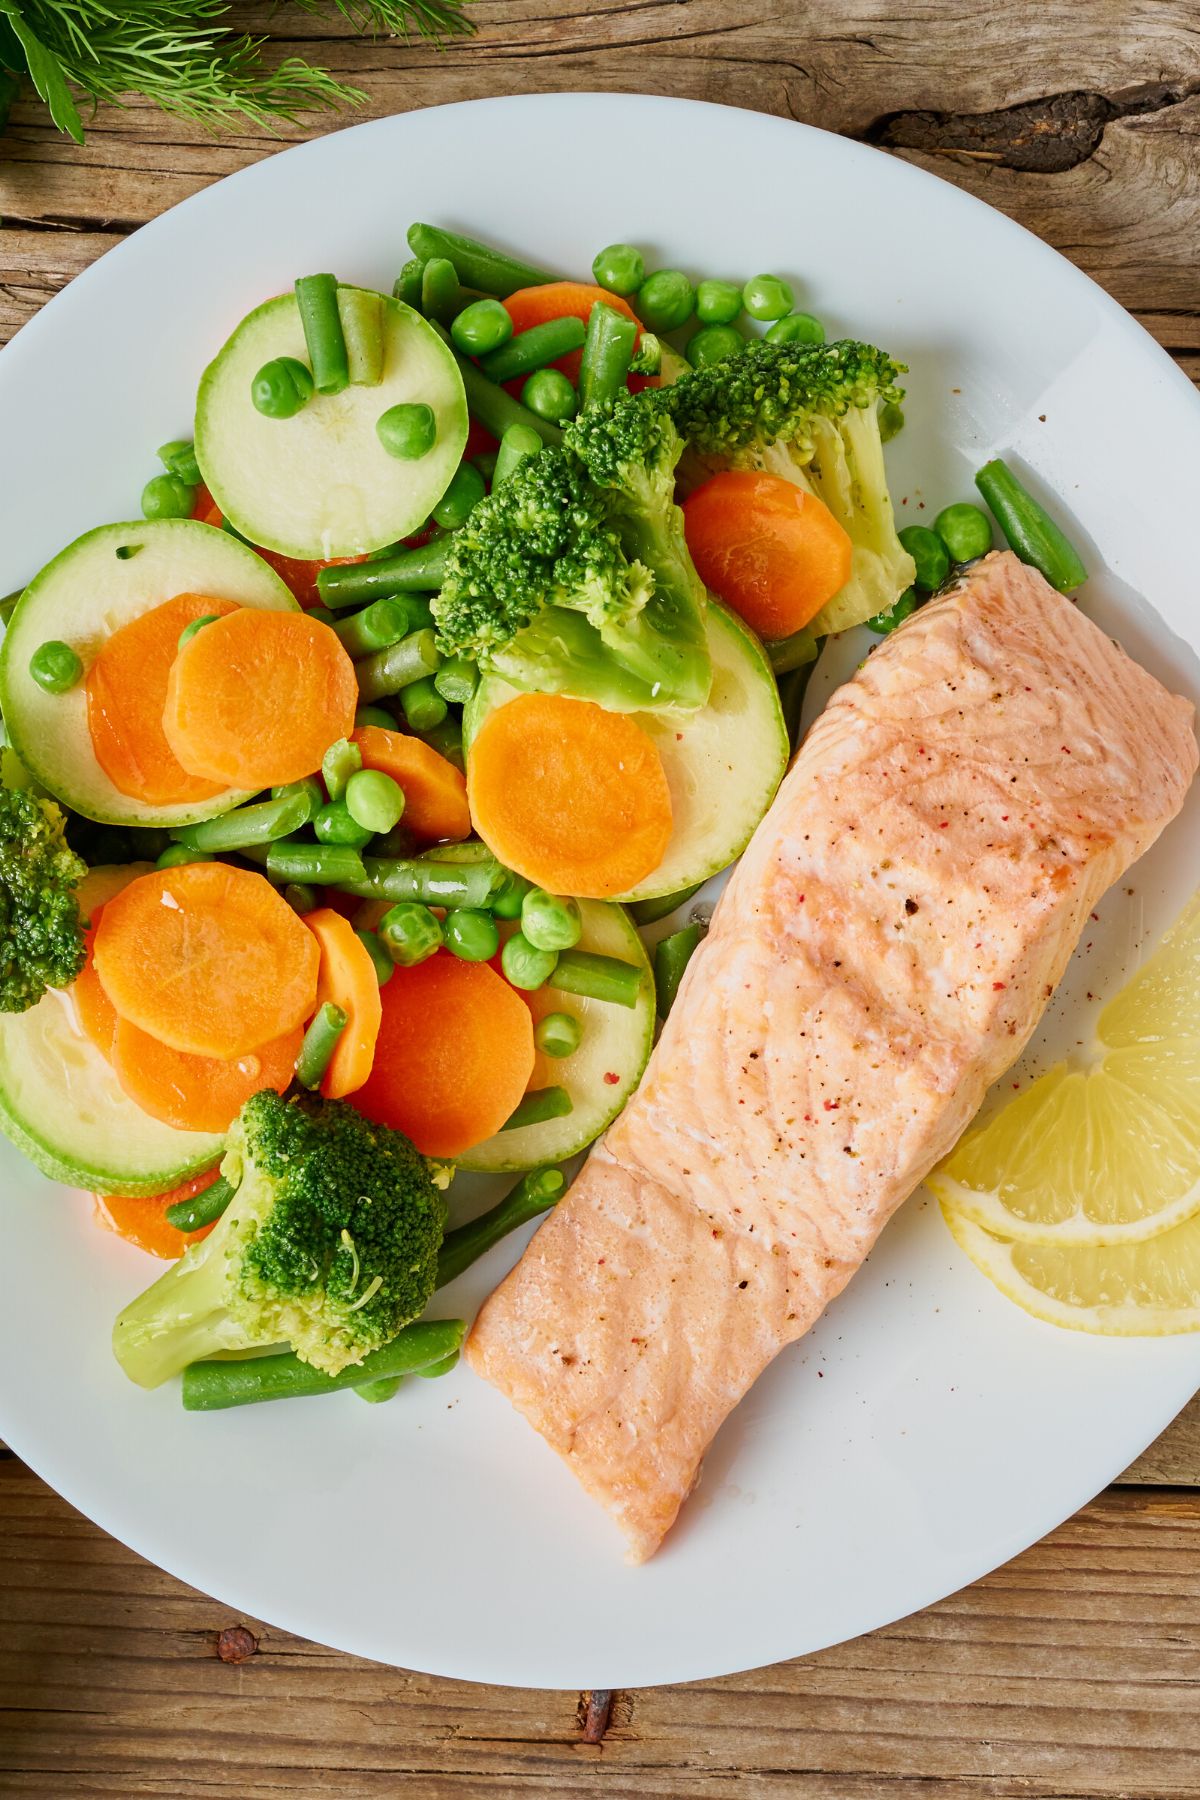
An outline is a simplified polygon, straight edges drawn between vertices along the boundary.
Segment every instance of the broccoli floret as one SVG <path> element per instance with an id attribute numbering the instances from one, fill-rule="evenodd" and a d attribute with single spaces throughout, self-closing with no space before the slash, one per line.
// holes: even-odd
<path id="1" fill-rule="evenodd" d="M 904 367 L 873 345 L 844 341 L 823 345 L 754 343 L 733 359 L 692 370 L 653 394 L 652 403 L 670 416 L 688 445 L 684 474 L 690 484 L 726 467 L 757 468 L 787 478 L 822 499 L 846 530 L 854 547 L 850 580 L 810 623 L 817 635 L 843 630 L 889 607 L 913 581 L 914 565 L 898 539 L 886 479 L 879 422 L 881 406 L 898 403 L 903 391 L 896 382 Z"/>
<path id="2" fill-rule="evenodd" d="M 349 1104 L 305 1093 L 285 1098 L 268 1089 L 249 1098 L 230 1132 L 221 1172 L 237 1189 L 214 1231 L 125 1309 L 114 1324 L 113 1351 L 128 1376 L 142 1386 L 155 1387 L 189 1363 L 221 1351 L 238 1351 L 287 1342 L 299 1358 L 333 1376 L 386 1343 L 423 1310 L 434 1290 L 447 1209 L 426 1161 L 402 1133 L 370 1123 Z"/>
<path id="3" fill-rule="evenodd" d="M 85 939 L 74 889 L 86 874 L 86 865 L 65 843 L 65 817 L 57 803 L 26 788 L 0 790 L 0 1012 L 22 1012 L 35 1004 L 49 987 L 67 987 L 79 973 L 85 959 Z"/>
<path id="4" fill-rule="evenodd" d="M 640 710 L 662 706 L 696 707 L 706 699 L 711 676 L 702 613 L 705 594 L 693 571 L 681 597 L 675 593 L 677 552 L 649 526 L 631 526 L 631 497 L 594 481 L 573 449 L 549 447 L 524 460 L 509 479 L 476 507 L 455 538 L 443 587 L 432 603 L 443 653 L 467 655 L 519 687 L 597 700 L 614 710 Z M 660 457 L 664 445 L 679 446 L 673 430 L 649 417 L 646 448 Z M 648 467 L 639 474 L 659 516 L 665 513 L 656 489 L 661 473 Z M 666 480 L 673 487 L 673 459 Z"/>

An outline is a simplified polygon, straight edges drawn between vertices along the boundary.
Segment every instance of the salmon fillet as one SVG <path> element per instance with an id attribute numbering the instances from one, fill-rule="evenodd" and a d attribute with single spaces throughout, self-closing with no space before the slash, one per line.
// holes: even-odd
<path id="1" fill-rule="evenodd" d="M 1190 703 L 1173 696 L 1033 571 L 1008 553 L 992 555 L 879 647 L 818 719 L 720 901 L 708 937 L 693 959 L 639 1090 L 476 1321 L 466 1352 L 472 1367 L 503 1390 L 626 1532 L 634 1562 L 651 1556 L 674 1521 L 716 1430 L 774 1355 L 805 1333 L 860 1266 L 889 1217 L 946 1153 L 1028 1039 L 1098 898 L 1178 812 L 1198 761 Z"/>

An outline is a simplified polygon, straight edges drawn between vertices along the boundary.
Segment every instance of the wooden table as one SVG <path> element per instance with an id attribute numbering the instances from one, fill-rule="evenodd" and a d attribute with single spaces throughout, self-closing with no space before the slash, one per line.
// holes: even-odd
<path id="1" fill-rule="evenodd" d="M 1124 1478 L 1038 1547 L 957 1597 L 873 1636 L 792 1664 L 705 1684 L 592 1696 L 478 1688 L 388 1669 L 327 1651 L 229 1611 L 163 1575 L 85 1521 L 7 1453 L 0 1453 L 0 1793 L 19 1795 L 217 1800 L 545 1795 L 822 1800 L 1012 1800 L 1021 1797 L 1200 1797 L 1200 1406 L 1196 1402 Z M 292 50 L 320 59 L 370 92 L 375 113 L 506 92 L 612 88 L 701 97 L 800 118 L 885 147 L 959 184 L 1023 221 L 1103 283 L 1200 380 L 1200 41 L 1195 0 L 992 0 L 983 8 L 946 0 L 644 0 L 479 0 L 479 36 L 446 51 L 359 40 L 287 9 L 271 21 Z M 214 140 L 142 106 L 101 113 L 78 150 L 24 103 L 0 149 L 0 343 L 94 258 L 151 216 L 276 146 L 253 132 Z M 267 26 L 267 6 L 234 9 L 239 23 Z M 1130 442 L 1129 421 L 1113 420 L 1114 455 Z"/>

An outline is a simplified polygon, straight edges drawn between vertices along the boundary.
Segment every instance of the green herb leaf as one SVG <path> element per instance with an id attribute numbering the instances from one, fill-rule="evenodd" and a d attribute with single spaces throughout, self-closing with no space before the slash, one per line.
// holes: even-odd
<path id="1" fill-rule="evenodd" d="M 49 108 L 53 122 L 81 145 L 84 140 L 83 126 L 58 57 L 40 39 L 18 9 L 16 0 L 0 0 L 0 13 L 5 14 L 24 54 L 30 76 L 38 93 Z"/>

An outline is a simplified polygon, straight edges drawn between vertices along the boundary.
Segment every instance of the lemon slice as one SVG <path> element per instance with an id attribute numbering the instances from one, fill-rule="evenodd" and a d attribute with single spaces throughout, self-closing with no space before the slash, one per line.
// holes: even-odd
<path id="1" fill-rule="evenodd" d="M 943 1214 L 957 1242 L 1003 1294 L 1028 1312 L 1055 1325 L 1086 1332 L 1116 1336 L 1163 1336 L 1200 1330 L 1200 1215 L 1153 1238 L 1114 1245 L 1065 1248 L 1000 1240 L 945 1205 Z"/>
<path id="2" fill-rule="evenodd" d="M 928 1186 L 942 1204 L 1001 1239 L 1062 1248 L 1133 1245 L 1179 1226 L 1200 1210 L 1200 895 L 1196 895 L 1144 967 L 1099 1013 L 1095 1048 L 1084 1066 L 1060 1062 L 982 1124 L 968 1130 L 945 1162 L 928 1177 Z"/>

